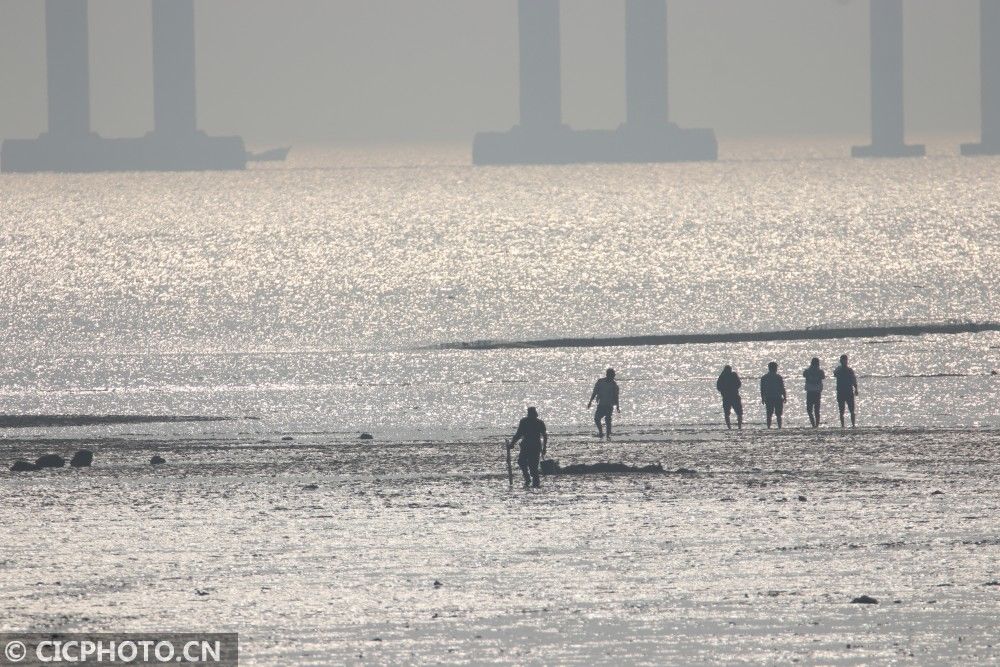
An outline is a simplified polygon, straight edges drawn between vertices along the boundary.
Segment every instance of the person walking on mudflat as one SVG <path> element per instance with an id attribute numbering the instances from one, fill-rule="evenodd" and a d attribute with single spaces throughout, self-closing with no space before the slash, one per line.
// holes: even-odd
<path id="1" fill-rule="evenodd" d="M 848 366 L 848 355 L 844 354 L 840 358 L 840 365 L 834 372 L 837 382 L 837 398 L 841 427 L 845 428 L 845 406 L 849 409 L 852 428 L 856 428 L 855 406 L 855 398 L 859 396 L 857 378 L 854 370 Z"/>
<path id="2" fill-rule="evenodd" d="M 602 425 L 602 419 L 606 428 L 607 438 L 610 439 L 612 434 L 612 412 L 620 414 L 619 397 L 619 388 L 615 380 L 616 374 L 614 368 L 608 368 L 605 377 L 598 380 L 595 385 L 588 406 L 588 411 L 596 398 L 598 403 L 594 418 L 595 424 L 598 430 L 598 437 L 604 437 L 606 431 Z"/>
<path id="3" fill-rule="evenodd" d="M 743 422 L 743 411 L 742 400 L 739 392 L 741 385 L 741 381 L 738 375 L 730 365 L 726 365 L 718 378 L 716 386 L 722 398 L 724 416 L 727 429 L 732 429 L 730 415 L 735 410 L 739 429 L 742 430 Z"/>
<path id="4" fill-rule="evenodd" d="M 820 360 L 814 357 L 809 367 L 802 372 L 805 379 L 806 401 L 807 412 L 813 428 L 817 428 L 820 424 L 820 417 L 821 395 L 823 387 L 823 381 L 825 378 L 825 373 L 820 367 Z"/>
<path id="5" fill-rule="evenodd" d="M 545 423 L 538 416 L 536 407 L 528 407 L 527 416 L 521 419 L 518 427 L 508 446 L 511 450 L 520 440 L 520 451 L 517 461 L 524 477 L 524 487 L 540 488 L 539 459 L 546 453 L 548 436 Z"/>
<path id="6" fill-rule="evenodd" d="M 778 430 L 782 428 L 782 422 L 783 408 L 787 398 L 783 377 L 777 373 L 778 363 L 773 361 L 768 364 L 768 373 L 762 376 L 760 382 L 760 388 L 761 400 L 766 408 L 767 427 L 771 429 L 772 418 L 776 417 Z"/>

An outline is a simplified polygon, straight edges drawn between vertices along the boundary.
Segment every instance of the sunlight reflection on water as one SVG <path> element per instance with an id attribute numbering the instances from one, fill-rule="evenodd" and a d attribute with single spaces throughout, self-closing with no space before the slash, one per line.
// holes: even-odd
<path id="1" fill-rule="evenodd" d="M 424 345 L 459 340 L 752 330 L 880 322 L 996 319 L 1000 266 L 1000 160 L 941 156 L 920 160 L 876 161 L 794 157 L 781 160 L 725 160 L 715 164 L 473 168 L 448 150 L 380 153 L 385 165 L 354 163 L 356 156 L 304 151 L 305 166 L 219 174 L 6 175 L 0 179 L 0 300 L 0 348 L 12 362 L 3 370 L 0 408 L 14 411 L 181 412 L 263 415 L 289 427 L 334 426 L 348 414 L 353 427 L 408 434 L 497 427 L 534 400 L 560 423 L 587 426 L 578 406 L 596 374 L 606 365 L 618 365 L 639 423 L 703 423 L 716 418 L 711 378 L 725 362 L 735 363 L 748 393 L 769 358 L 778 358 L 793 383 L 813 353 L 824 357 L 829 371 L 840 352 L 850 351 L 862 376 L 890 377 L 864 405 L 869 424 L 996 424 L 989 373 L 998 365 L 995 335 L 899 339 L 884 345 L 833 342 L 465 354 L 417 350 Z M 953 373 L 968 379 L 904 377 Z"/>
<path id="2" fill-rule="evenodd" d="M 886 320 L 988 319 L 996 316 L 995 287 L 1000 283 L 999 160 L 940 157 L 923 160 L 873 161 L 842 160 L 724 161 L 715 164 L 481 168 L 442 163 L 413 168 L 264 169 L 232 174 L 48 175 L 0 177 L 0 295 L 6 303 L 0 340 L 9 349 L 57 347 L 96 351 L 172 351 L 396 348 L 454 340 L 767 329 Z"/>

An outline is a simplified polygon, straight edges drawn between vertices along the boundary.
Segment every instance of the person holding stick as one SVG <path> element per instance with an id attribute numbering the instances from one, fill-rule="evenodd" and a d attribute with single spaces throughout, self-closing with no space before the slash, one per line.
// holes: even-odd
<path id="1" fill-rule="evenodd" d="M 545 423 L 538 416 L 538 410 L 534 407 L 528 407 L 526 416 L 520 420 L 518 428 L 508 446 L 508 462 L 510 450 L 520 441 L 520 451 L 517 461 L 524 477 L 524 487 L 540 488 L 539 462 L 541 457 L 545 455 L 548 437 Z M 512 483 L 512 470 L 510 474 Z"/>

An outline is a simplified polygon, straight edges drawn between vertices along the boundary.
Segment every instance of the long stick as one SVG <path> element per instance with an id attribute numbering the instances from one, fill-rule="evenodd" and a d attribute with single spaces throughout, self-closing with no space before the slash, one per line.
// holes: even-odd
<path id="1" fill-rule="evenodd" d="M 509 482 L 510 487 L 513 488 L 514 483 L 514 479 L 511 456 L 511 449 L 509 440 L 505 440 L 506 460 Z"/>

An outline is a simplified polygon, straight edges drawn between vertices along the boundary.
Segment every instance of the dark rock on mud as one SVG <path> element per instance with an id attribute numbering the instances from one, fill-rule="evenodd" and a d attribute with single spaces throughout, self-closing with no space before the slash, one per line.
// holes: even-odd
<path id="1" fill-rule="evenodd" d="M 314 484 L 308 484 L 302 487 L 304 491 L 305 490 L 318 490 L 319 486 L 318 485 L 313 483 Z"/>
<path id="2" fill-rule="evenodd" d="M 798 497 L 798 501 L 802 502 L 806 502 L 807 501 L 807 497 L 803 495 L 799 495 Z"/>
<path id="3" fill-rule="evenodd" d="M 863 596 L 856 597 L 850 601 L 854 604 L 879 604 L 878 600 L 870 596 L 866 595 L 861 595 Z"/>
<path id="4" fill-rule="evenodd" d="M 35 465 L 39 468 L 61 468 L 65 466 L 66 462 L 64 458 L 55 454 L 47 454 L 40 457 L 35 461 Z"/>
<path id="5" fill-rule="evenodd" d="M 285 436 L 280 439 L 283 441 L 292 441 L 295 439 L 291 436 Z"/>
<path id="6" fill-rule="evenodd" d="M 27 461 L 21 460 L 17 460 L 11 467 L 11 472 L 25 472 L 36 471 L 39 469 L 37 465 L 33 463 Z"/>
<path id="7" fill-rule="evenodd" d="M 362 433 L 359 435 L 359 439 L 364 440 L 373 440 L 374 438 L 373 434 L 367 433 Z"/>
<path id="8" fill-rule="evenodd" d="M 78 450 L 73 456 L 70 462 L 70 465 L 75 468 L 90 467 L 93 461 L 94 455 L 93 451 L 89 450 Z"/>
<path id="9" fill-rule="evenodd" d="M 944 495 L 944 492 L 939 490 L 936 490 L 930 493 L 931 496 Z"/>
<path id="10" fill-rule="evenodd" d="M 165 459 L 158 455 L 151 456 L 150 463 L 152 465 L 161 465 L 166 463 Z"/>

